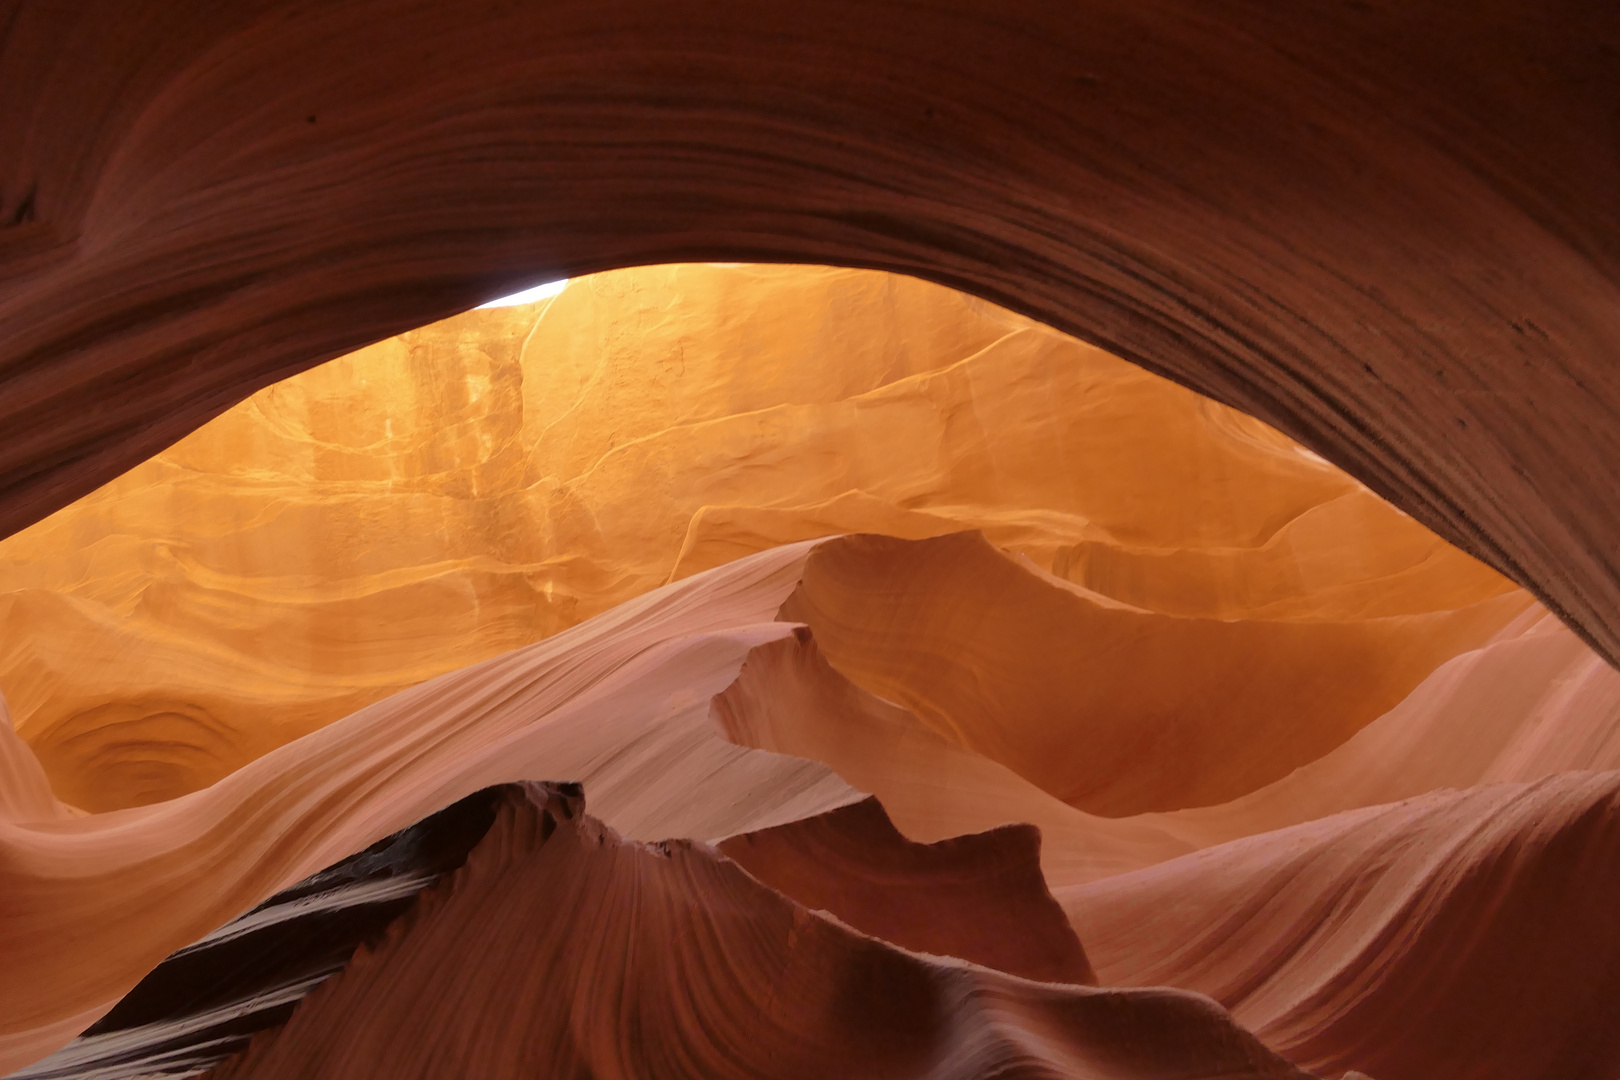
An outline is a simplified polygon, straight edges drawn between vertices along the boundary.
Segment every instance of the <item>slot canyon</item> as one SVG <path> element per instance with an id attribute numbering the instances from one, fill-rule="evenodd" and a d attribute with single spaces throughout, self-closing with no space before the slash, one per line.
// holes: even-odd
<path id="1" fill-rule="evenodd" d="M 0 0 L 0 988 L 0 1076 L 8 1080 L 1050 1078 L 1089 1080 L 1611 1080 L 1620 1075 L 1620 582 L 1620 8 L 1602 4 L 1019 0 L 596 3 Z"/>

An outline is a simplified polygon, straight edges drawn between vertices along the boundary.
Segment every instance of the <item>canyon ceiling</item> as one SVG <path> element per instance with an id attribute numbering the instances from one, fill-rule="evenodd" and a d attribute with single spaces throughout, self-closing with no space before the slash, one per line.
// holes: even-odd
<path id="1" fill-rule="evenodd" d="M 1614 362 L 1620 283 L 1620 10 L 1599 0 L 1454 2 L 978 2 L 649 3 L 104 2 L 0 6 L 0 426 L 0 530 L 13 531 L 82 495 L 272 380 L 530 282 L 626 265 L 692 259 L 816 262 L 898 270 L 964 289 L 1051 324 L 1266 420 L 1336 462 L 1456 544 L 1527 586 L 1612 661 L 1620 656 L 1620 501 L 1613 497 L 1620 391 Z"/>

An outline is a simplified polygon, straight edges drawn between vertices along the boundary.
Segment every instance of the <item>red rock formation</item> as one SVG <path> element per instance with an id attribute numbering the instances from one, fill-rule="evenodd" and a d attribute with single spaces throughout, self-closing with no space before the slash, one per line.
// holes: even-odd
<path id="1" fill-rule="evenodd" d="M 0 528 L 10 531 L 70 502 L 273 379 L 535 280 L 630 264 L 705 258 L 842 263 L 892 269 L 967 288 L 1247 410 L 1324 453 L 1447 537 L 1533 589 L 1612 659 L 1620 653 L 1619 521 L 1608 464 L 1620 456 L 1620 389 L 1609 363 L 1620 305 L 1620 155 L 1614 136 L 1620 13 L 1606 3 L 1374 6 L 1315 0 L 1290 5 L 952 0 L 927 10 L 887 0 L 823 0 L 761 12 L 755 4 L 655 0 L 633 14 L 588 3 L 545 8 L 359 0 L 312 10 L 288 0 L 202 6 L 182 0 L 11 6 L 0 55 L 0 326 Z"/>
<path id="2" fill-rule="evenodd" d="M 1480 649 L 1440 666 L 1406 702 L 1306 768 L 1229 805 L 1111 820 L 1084 814 L 849 681 L 819 657 L 811 631 L 770 620 L 796 589 L 814 592 L 813 560 L 829 549 L 849 566 L 886 549 L 867 537 L 771 550 L 672 585 L 532 647 L 425 684 L 270 753 L 205 791 L 153 807 L 84 817 L 52 798 L 37 761 L 14 736 L 0 746 L 6 776 L 0 944 L 27 979 L 3 984 L 8 1062 L 22 1064 L 67 1039 L 160 958 L 282 885 L 474 788 L 547 770 L 583 777 L 602 792 L 602 813 L 636 837 L 757 835 L 723 842 L 767 884 L 908 944 L 1036 973 L 1016 937 L 964 934 L 961 911 L 985 908 L 998 890 L 1033 906 L 968 920 L 970 931 L 1010 917 L 1041 927 L 1029 849 L 1010 888 L 980 874 L 955 896 L 914 895 L 942 854 L 959 863 L 975 841 L 922 851 L 847 814 L 788 825 L 857 798 L 839 778 L 883 794 L 903 830 L 935 839 L 1027 817 L 1042 824 L 1048 880 L 1090 882 L 1058 890 L 1105 985 L 1172 986 L 1210 994 L 1284 1057 L 1328 1075 L 1353 1066 L 1380 1077 L 1604 1076 L 1613 1063 L 1607 885 L 1615 774 L 1558 772 L 1603 761 L 1612 731 L 1605 679 L 1580 674 L 1591 658 L 1531 610 Z M 544 1063 L 611 1052 L 573 1020 L 543 1047 L 523 1035 L 565 1014 L 472 1009 L 476 1027 L 400 1025 L 443 987 L 389 966 L 430 963 L 441 972 L 459 947 L 478 960 L 456 977 L 474 1001 L 520 978 L 478 958 L 483 947 L 539 979 L 538 960 L 509 941 L 478 938 L 501 919 L 466 915 L 452 892 L 429 937 L 408 926 L 234 1066 L 248 1074 L 394 1068 L 396 1045 L 424 1061 Z M 862 1032 L 909 1032 L 971 1041 L 990 1056 L 951 1055 L 972 1076 L 1012 1053 L 1041 1053 L 1051 1069 L 1104 1068 L 1104 1075 L 1194 1076 L 1231 1050 L 1253 1075 L 1289 1075 L 1219 1014 L 1181 1004 L 1147 1023 L 1185 1058 L 1144 1064 L 1132 1050 L 1139 999 L 1107 995 L 1110 1034 L 1084 1020 L 1096 999 L 1033 992 L 977 974 L 957 997 L 918 990 L 924 1022 L 859 1006 L 817 1031 L 816 1055 L 840 1052 L 881 1064 Z M 625 1065 L 651 1068 L 673 1052 L 697 1070 L 736 1040 L 713 1026 L 726 1001 L 755 999 L 723 980 L 684 1028 L 667 1013 L 669 969 L 623 961 L 583 924 L 557 962 L 600 977 L 572 979 L 582 1016 L 645 1005 L 660 1024 Z M 503 855 L 492 863 L 479 899 L 567 937 L 570 917 L 545 905 L 618 912 L 617 893 L 567 892 L 643 869 L 533 873 Z M 1423 785 L 1551 773 L 1534 787 L 1492 786 L 1348 812 L 1276 832 L 1290 814 L 1322 812 L 1312 793 L 1352 803 Z M 697 919 L 792 904 L 750 877 L 751 901 L 721 889 L 706 855 L 700 881 L 674 909 Z M 804 914 L 818 930 L 793 947 L 840 972 L 856 935 Z M 1423 747 L 1453 743 L 1456 718 L 1484 699 L 1496 707 L 1481 743 L 1449 758 Z M 963 540 L 917 542 L 876 581 L 898 581 Z M 847 999 L 837 978 L 825 986 L 794 980 L 814 1016 Z M 677 845 L 658 854 L 629 844 L 624 857 L 664 866 L 702 849 Z M 872 866 L 911 863 L 901 888 L 874 888 Z M 959 969 L 906 959 L 919 987 Z M 997 1000 L 990 1020 L 950 1003 Z M 1042 588 L 1075 597 L 1074 587 L 1021 570 Z M 893 632 L 894 642 L 925 640 L 925 622 Z M 1187 855 L 1236 828 L 1254 836 Z M 688 973 L 699 960 L 687 949 L 671 960 Z M 1372 776 L 1382 753 L 1402 767 Z M 1505 676 L 1517 698 L 1491 690 Z M 1468 1036 L 1483 1016 L 1491 1037 Z M 1092 599 L 1104 611 L 1140 612 Z"/>
<path id="3" fill-rule="evenodd" d="M 0 948 L 21 978 L 0 983 L 0 1069 L 38 1059 L 99 1017 L 147 1016 L 196 943 L 276 890 L 486 785 L 551 776 L 585 782 L 615 864 L 551 866 L 544 844 L 487 855 L 478 902 L 450 887 L 228 1072 L 388 1071 L 397 1052 L 459 1074 L 486 1062 L 714 1073 L 719 1059 L 786 1076 L 817 1055 L 920 1076 L 934 1057 L 973 1076 L 1001 1066 L 1126 1076 L 1285 1069 L 1221 1014 L 1168 990 L 1120 995 L 1032 990 L 1026 979 L 1088 982 L 1087 918 L 1108 944 L 1111 979 L 1208 989 L 1238 1008 L 1274 1050 L 1312 1068 L 1439 1069 L 1437 1044 L 1418 1036 L 1373 1045 L 1405 987 L 1429 987 L 1437 1031 L 1455 1032 L 1469 998 L 1445 981 L 1457 965 L 1422 941 L 1468 924 L 1467 894 L 1396 864 L 1492 802 L 1467 802 L 1443 829 L 1377 805 L 1446 787 L 1532 779 L 1613 763 L 1620 682 L 1530 598 L 1275 431 L 1022 318 L 926 283 L 826 268 L 673 266 L 598 275 L 541 307 L 475 313 L 393 339 L 257 396 L 100 492 L 0 545 L 0 674 L 23 707 L 0 744 Z M 651 1024 L 630 1050 L 528 1002 L 545 967 L 572 973 L 567 1009 Z M 423 1025 L 423 964 L 479 996 L 529 986 L 480 1019 Z M 172 1032 L 95 1030 L 35 1069 L 76 1079 L 99 1049 L 161 1052 Z M 1527 1061 L 1538 1038 L 1562 1055 L 1580 1031 L 1536 1011 L 1497 1017 L 1502 1060 Z M 788 951 L 793 998 L 776 997 L 742 962 L 760 941 Z M 1352 955 L 1383 981 L 1363 1001 L 1310 965 Z M 1402 940 L 1373 950 L 1321 938 L 1317 912 Z M 1539 919 L 1590 922 L 1584 907 L 1512 879 Z M 812 1037 L 784 1050 L 753 1010 L 763 996 Z M 511 942 L 484 903 L 545 921 L 551 937 Z M 1438 896 L 1439 916 L 1387 904 L 1381 881 Z M 894 969 L 890 1013 L 870 1008 L 861 974 Z M 1207 934 L 1223 912 L 1262 912 L 1224 945 Z M 349 953 L 352 939 L 293 980 L 300 995 Z M 521 966 L 455 967 L 454 941 Z M 1269 900 L 1292 888 L 1305 927 L 1270 918 Z M 1338 822 L 1376 819 L 1390 826 L 1342 845 Z M 899 1063 L 873 1041 L 884 1027 L 916 1053 Z M 1510 822 L 1492 844 L 1534 843 L 1534 827 Z M 562 910 L 596 884 L 594 923 Z M 744 929 L 716 943 L 694 928 L 736 919 Z M 1141 1058 L 1149 1029 L 1175 1061 Z M 897 532 L 787 544 L 842 529 Z M 1145 1000 L 1175 1015 L 1136 1026 Z M 656 893 L 672 923 L 635 906 Z M 697 1001 L 668 993 L 670 982 L 705 988 Z M 1132 911 L 1157 938 L 1137 949 Z"/>
<path id="4" fill-rule="evenodd" d="M 700 844 L 630 844 L 586 815 L 578 802 L 532 786 L 510 799 L 465 866 L 391 929 L 387 939 L 305 999 L 286 1026 L 211 1074 L 217 1080 L 296 1075 L 301 1077 L 590 1076 L 724 1078 L 858 1076 L 961 1078 L 1024 1076 L 1159 1080 L 1305 1078 L 1196 995 L 1167 991 L 1126 991 L 1034 983 L 985 968 L 905 953 L 795 904 Z"/>
<path id="5" fill-rule="evenodd" d="M 90 0 L 0 7 L 0 530 L 38 520 L 278 377 L 466 306 L 519 280 L 678 258 L 792 259 L 892 269 L 964 287 L 1242 407 L 1312 447 L 1538 595 L 1608 660 L 1620 659 L 1620 422 L 1613 347 L 1620 328 L 1620 9 L 1611 3 L 1299 4 L 836 0 L 764 8 L 731 0 L 547 5 Z M 1246 554 L 1266 588 L 1232 587 L 1221 550 L 1066 540 L 1049 567 L 1096 595 L 1082 595 L 992 552 L 930 609 L 808 589 L 797 600 L 855 691 L 774 620 L 803 552 L 778 553 L 612 611 L 592 628 L 405 692 L 226 774 L 276 742 L 186 695 L 115 694 L 67 711 L 41 748 L 60 775 L 123 753 L 139 767 L 116 798 L 80 782 L 71 798 L 109 809 L 219 782 L 168 804 L 86 817 L 56 799 L 31 750 L 0 730 L 0 1062 L 23 1062 L 80 1028 L 156 960 L 283 883 L 481 784 L 557 767 L 587 775 L 613 823 L 713 838 L 841 805 L 857 795 L 826 767 L 724 742 L 707 707 L 750 654 L 771 662 L 725 701 L 738 741 L 828 747 L 827 762 L 909 796 L 896 822 L 966 820 L 979 811 L 927 806 L 915 762 L 858 759 L 851 746 L 908 748 L 1062 831 L 1076 874 L 1248 836 L 1066 894 L 1105 977 L 1201 985 L 1297 1060 L 1379 1076 L 1613 1076 L 1613 775 L 1562 771 L 1614 764 L 1614 680 L 1561 633 L 1506 625 L 1513 597 L 1484 601 L 1448 575 L 1414 583 L 1394 556 L 1302 595 L 1288 575 L 1321 575 L 1345 550 L 1321 538 L 1362 521 L 1369 499 L 1322 500 Z M 1287 1074 L 1219 1011 L 1179 993 L 1054 991 L 897 953 L 799 909 L 698 847 L 653 851 L 603 843 L 493 850 L 390 948 L 355 966 L 301 1022 L 240 1067 L 288 1073 L 340 1045 L 381 1076 L 395 1053 L 423 1071 L 441 973 L 473 943 L 491 958 L 458 970 L 474 1008 L 442 1030 L 452 1070 L 555 1064 L 513 1030 L 572 1040 L 560 1053 L 601 1073 L 636 1055 L 591 1025 L 500 1023 L 510 984 L 550 1001 L 531 954 L 554 946 L 595 1014 L 647 1002 L 659 1052 L 700 1049 L 669 1071 L 716 1072 L 715 1047 L 770 1051 L 787 1023 L 686 1043 L 737 1017 L 714 1002 L 759 1003 L 739 981 L 699 1010 L 669 987 L 665 936 L 735 899 L 753 959 L 815 959 L 914 993 L 845 997 L 806 977 L 770 1003 L 841 1021 L 847 1054 L 900 1075 L 1001 1065 L 1108 1075 Z M 860 496 L 836 493 L 786 525 L 777 507 L 742 505 L 694 514 L 677 573 L 825 522 L 876 513 Z M 62 640 L 118 656 L 117 635 L 70 603 L 31 596 L 9 605 Z M 286 715 L 299 734 L 400 683 L 323 686 L 325 714 Z M 652 939 L 570 934 L 647 897 Z M 464 917 L 479 900 L 559 917 L 501 938 L 502 920 Z M 1118 640 L 1175 645 L 1155 661 L 1096 662 Z M 1343 653 L 1351 664 L 1312 684 L 1302 659 Z M 1263 708 L 1224 692 L 1253 666 Z M 1435 794 L 1429 787 L 1541 777 L 1532 784 Z M 1172 810 L 1100 823 L 1037 788 L 1108 814 Z M 784 1068 L 819 1075 L 825 1062 L 798 1045 Z M 1372 578 L 1404 586 L 1374 603 L 1355 585 Z M 867 588 L 921 569 L 898 557 Z M 180 749 L 148 760 L 128 750 L 168 740 Z M 1048 690 L 1077 656 L 1089 677 Z M 1123 1028 L 1162 1060 L 1110 1040 Z M 614 994 L 643 972 L 650 996 Z M 825 734 L 810 709 L 837 706 Z"/>
<path id="6" fill-rule="evenodd" d="M 1193 812 L 1111 820 L 1084 814 L 847 680 L 820 658 L 809 630 L 770 620 L 809 573 L 817 552 L 831 548 L 840 559 L 885 553 L 882 543 L 859 538 L 774 549 L 665 587 L 527 649 L 433 680 L 268 754 L 202 792 L 154 806 L 108 814 L 80 816 L 51 796 L 36 758 L 12 735 L 3 746 L 7 777 L 0 945 L 25 979 L 3 984 L 6 1062 L 21 1065 L 60 1044 L 106 1009 L 155 962 L 282 886 L 480 786 L 547 772 L 581 778 L 600 794 L 599 813 L 634 838 L 720 837 L 790 823 L 857 799 L 847 781 L 882 793 L 902 827 L 931 841 L 1027 818 L 1044 828 L 1048 880 L 1089 881 L 1170 859 L 1204 842 Z M 998 892 L 1014 907 L 965 929 L 957 916 L 926 917 L 945 896 L 935 884 L 921 901 L 914 893 L 927 868 L 972 855 L 974 840 L 919 851 L 896 836 L 835 818 L 727 845 L 771 884 L 911 946 L 989 960 L 1025 974 L 1082 976 L 1083 953 L 1067 933 L 1040 948 L 993 930 L 1009 917 L 1038 928 L 1044 895 L 1030 880 L 1037 854 L 1027 847 L 1006 878 L 980 874 L 966 889 L 966 906 L 983 906 Z M 909 863 L 911 893 L 873 887 L 871 867 Z M 932 551 L 962 548 L 962 538 L 911 543 L 913 567 L 926 567 Z M 1031 575 L 1034 585 L 1070 598 L 1074 586 Z M 805 852 L 813 853 L 820 876 L 803 874 Z M 1518 626 L 1501 643 L 1521 640 Z"/>
<path id="7" fill-rule="evenodd" d="M 1214 848 L 1135 873 L 1059 892 L 1106 985 L 1175 985 L 1207 992 L 1284 1056 L 1327 1075 L 1351 1066 L 1384 1080 L 1414 1080 L 1441 1075 L 1472 1080 L 1600 1080 L 1620 1066 L 1620 937 L 1612 913 L 1620 884 L 1620 774 L 1567 772 L 1532 784 L 1493 785 L 1466 792 L 1445 792 L 1344 814 Z"/>
<path id="8" fill-rule="evenodd" d="M 10 778 L 0 826 L 0 946 L 9 976 L 0 982 L 0 1070 L 20 1066 L 55 1049 L 96 1019 L 167 954 L 200 938 L 280 888 L 487 785 L 552 773 L 580 778 L 599 792 L 598 814 L 633 838 L 651 840 L 672 836 L 714 838 L 794 820 L 859 798 L 829 770 L 812 762 L 742 748 L 726 741 L 708 717 L 710 698 L 731 682 L 752 647 L 792 632 L 768 620 L 797 579 L 805 547 L 777 548 L 649 594 L 539 644 L 423 684 L 265 755 L 201 792 L 150 806 L 85 817 L 53 799 L 36 758 L 8 727 L 0 729 L 0 777 Z"/>
<path id="9" fill-rule="evenodd" d="M 957 957 L 1036 981 L 1095 984 L 1096 980 L 1080 944 L 1041 876 L 1039 830 L 1027 825 L 1013 825 L 926 845 L 912 843 L 897 832 L 876 799 L 869 798 L 811 818 L 733 837 L 717 845 L 718 850 L 745 868 L 755 878 L 807 908 L 828 911 L 856 930 L 917 952 Z"/>
<path id="10" fill-rule="evenodd" d="M 119 1080 L 123 1078 L 194 1075 L 246 1049 L 252 1034 L 283 1024 L 304 995 L 347 964 L 359 946 L 379 940 L 386 928 L 415 904 L 423 890 L 460 865 L 494 822 L 501 788 L 482 790 L 282 890 L 200 940 L 173 953 L 149 973 L 105 1015 L 60 1050 L 8 1076 L 14 1080 Z"/>

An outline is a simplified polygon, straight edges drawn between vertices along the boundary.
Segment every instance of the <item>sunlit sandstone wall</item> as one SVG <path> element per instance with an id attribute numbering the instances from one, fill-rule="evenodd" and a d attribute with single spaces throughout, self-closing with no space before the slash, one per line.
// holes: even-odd
<path id="1" fill-rule="evenodd" d="M 619 271 L 576 280 L 553 301 L 471 312 L 380 343 L 263 391 L 140 467 L 0 546 L 0 688 L 63 799 L 93 810 L 149 802 L 203 786 L 255 756 L 402 687 L 541 638 L 655 586 L 777 543 L 854 530 L 916 538 L 981 527 L 992 542 L 1095 593 L 1159 613 L 1224 620 L 1352 620 L 1464 609 L 1514 588 L 1272 430 L 1079 342 L 970 297 L 904 277 L 829 268 L 687 265 Z M 1467 622 L 1457 647 L 1481 641 L 1502 619 L 1493 613 Z"/>

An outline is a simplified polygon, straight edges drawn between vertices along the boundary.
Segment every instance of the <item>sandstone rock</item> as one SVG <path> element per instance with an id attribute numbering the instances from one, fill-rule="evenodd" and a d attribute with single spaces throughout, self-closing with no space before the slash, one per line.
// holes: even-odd
<path id="1" fill-rule="evenodd" d="M 1169 615 L 1228 621 L 1300 622 L 1305 637 L 1387 616 L 1428 616 L 1518 591 L 1272 430 L 1072 339 L 959 293 L 894 275 L 822 268 L 681 265 L 581 278 L 539 305 L 478 310 L 379 344 L 266 389 L 89 497 L 0 544 L 0 681 L 16 721 L 67 802 L 96 811 L 156 801 L 201 788 L 268 750 L 409 685 L 538 640 L 653 587 L 772 545 L 855 530 L 921 539 L 969 528 L 1094 592 Z M 1287 722 L 1328 748 L 1398 699 L 1397 685 L 1371 675 L 1360 719 Z M 1403 661 L 1420 674 L 1476 639 L 1441 635 Z M 1185 805 L 1179 795 L 1120 802 L 1109 813 Z M 1242 791 L 1217 784 L 1186 798 L 1218 801 Z M 1364 661 L 1348 655 L 1330 665 L 1355 680 Z"/>

